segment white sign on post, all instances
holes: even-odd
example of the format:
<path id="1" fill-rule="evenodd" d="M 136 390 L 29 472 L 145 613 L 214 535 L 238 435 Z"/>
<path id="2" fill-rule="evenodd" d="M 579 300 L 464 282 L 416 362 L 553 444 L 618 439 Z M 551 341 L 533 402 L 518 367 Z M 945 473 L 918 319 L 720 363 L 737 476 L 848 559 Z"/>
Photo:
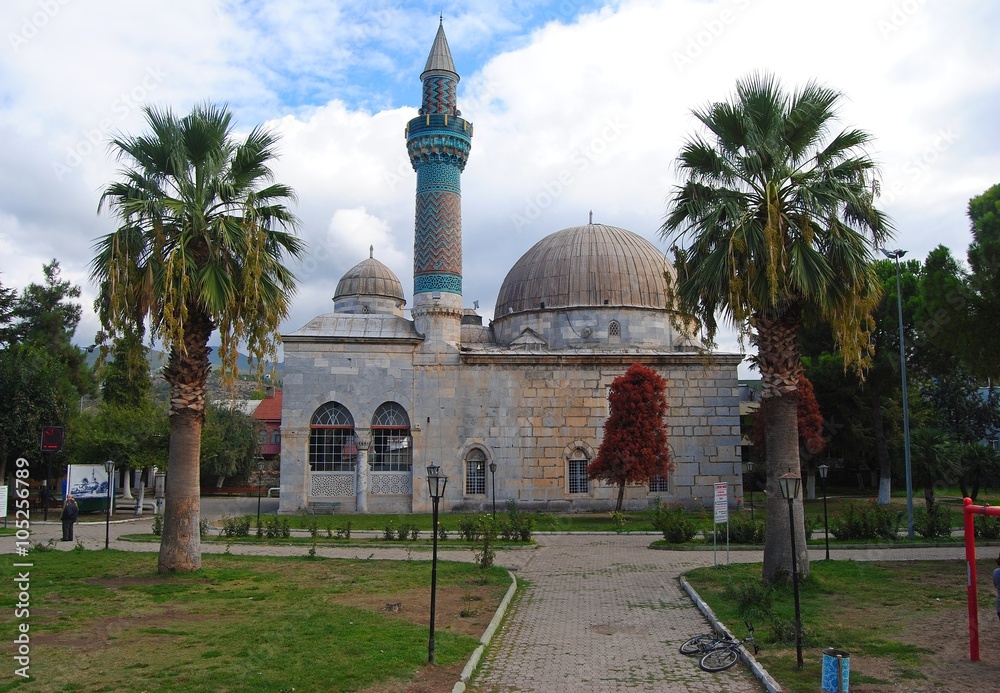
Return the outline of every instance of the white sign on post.
<path id="1" fill-rule="evenodd" d="M 728 522 L 728 484 L 725 482 L 714 484 L 715 495 L 714 498 L 714 520 L 715 524 L 724 524 Z"/>

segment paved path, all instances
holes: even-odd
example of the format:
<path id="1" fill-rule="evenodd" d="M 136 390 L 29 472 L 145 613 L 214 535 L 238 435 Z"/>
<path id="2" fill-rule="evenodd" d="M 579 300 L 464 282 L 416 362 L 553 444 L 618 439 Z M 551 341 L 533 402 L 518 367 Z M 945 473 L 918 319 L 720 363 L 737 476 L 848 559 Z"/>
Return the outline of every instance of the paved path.
<path id="1" fill-rule="evenodd" d="M 691 568 L 713 565 L 712 551 L 654 551 L 647 548 L 653 537 L 646 535 L 537 535 L 538 549 L 498 552 L 498 562 L 528 582 L 521 598 L 514 605 L 469 687 L 478 693 L 589 691 L 761 691 L 764 687 L 742 667 L 714 675 L 700 670 L 694 660 L 677 653 L 678 644 L 692 635 L 708 630 L 707 623 L 678 585 L 678 576 Z M 866 560 L 963 559 L 963 547 L 896 550 L 832 551 L 833 557 Z M 429 559 L 429 552 L 386 549 L 319 547 L 317 554 L 330 557 L 388 559 Z M 150 532 L 150 516 L 137 521 L 111 524 L 112 548 L 135 551 L 157 551 L 158 545 L 119 541 L 120 534 Z M 106 526 L 103 522 L 77 524 L 77 538 L 87 550 L 104 548 Z M 229 549 L 234 554 L 303 555 L 304 546 L 261 546 L 234 544 Z M 33 521 L 31 543 L 43 543 L 60 537 L 60 524 Z M 211 518 L 241 510 L 232 501 L 205 503 L 204 515 Z M 733 551 L 728 555 L 731 562 L 760 562 L 762 551 Z M 444 560 L 472 561 L 472 551 L 441 549 Z M 1 537 L 0 553 L 14 553 L 14 537 Z M 222 553 L 226 545 L 203 543 L 203 553 Z M 60 550 L 72 550 L 73 543 L 56 543 Z M 812 550 L 813 560 L 822 559 L 823 550 Z M 726 562 L 726 551 L 718 551 L 718 561 Z"/>

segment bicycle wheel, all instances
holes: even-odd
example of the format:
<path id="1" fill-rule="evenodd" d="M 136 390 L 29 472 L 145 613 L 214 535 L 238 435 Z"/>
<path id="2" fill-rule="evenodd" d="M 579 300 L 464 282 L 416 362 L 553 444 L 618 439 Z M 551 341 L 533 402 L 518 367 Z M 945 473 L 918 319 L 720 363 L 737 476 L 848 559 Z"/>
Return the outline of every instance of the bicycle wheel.
<path id="1" fill-rule="evenodd" d="M 725 670 L 733 666 L 739 660 L 739 656 L 735 647 L 727 647 L 725 648 L 713 650 L 705 654 L 699 661 L 699 665 L 703 670 L 711 672 L 717 672 Z"/>
<path id="2" fill-rule="evenodd" d="M 691 638 L 684 642 L 679 648 L 680 653 L 686 655 L 692 655 L 703 654 L 711 649 L 717 641 L 717 637 L 713 634 L 703 634 Z"/>

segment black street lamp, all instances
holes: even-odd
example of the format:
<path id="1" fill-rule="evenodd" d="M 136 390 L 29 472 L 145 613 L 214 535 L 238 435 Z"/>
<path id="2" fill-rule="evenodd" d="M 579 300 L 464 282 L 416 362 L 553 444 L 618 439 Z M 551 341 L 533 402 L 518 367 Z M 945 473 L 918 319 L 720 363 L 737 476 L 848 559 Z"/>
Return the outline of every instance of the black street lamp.
<path id="1" fill-rule="evenodd" d="M 778 478 L 782 495 L 788 501 L 790 534 L 791 544 L 792 573 L 794 600 L 797 660 L 797 668 L 802 670 L 803 664 L 800 607 L 794 520 L 793 503 L 799 492 L 801 482 L 801 478 L 795 474 L 790 472 Z"/>
<path id="2" fill-rule="evenodd" d="M 749 480 L 750 500 L 751 518 L 752 522 L 754 518 L 753 487 L 754 486 L 753 473 L 755 467 L 755 463 L 752 459 L 744 462 L 745 470 L 745 474 Z"/>
<path id="3" fill-rule="evenodd" d="M 491 474 L 492 494 L 492 510 L 493 520 L 496 521 L 496 498 L 495 475 L 497 468 L 497 463 L 494 461 L 490 461 L 489 468 Z"/>
<path id="4" fill-rule="evenodd" d="M 107 473 L 108 497 L 106 527 L 106 538 L 105 549 L 109 549 L 110 523 L 111 509 L 113 497 L 113 476 L 115 468 L 114 461 L 108 460 L 103 464 Z"/>
<path id="5" fill-rule="evenodd" d="M 878 248 L 886 257 L 895 261 L 897 292 L 898 324 L 900 347 L 900 362 L 902 385 L 902 397 L 904 437 L 905 482 L 907 503 L 908 539 L 914 540 L 914 522 L 912 488 L 911 457 L 909 427 L 905 346 L 903 322 L 901 289 L 899 260 L 907 251 L 899 249 L 890 251 L 884 248 Z"/>
<path id="6" fill-rule="evenodd" d="M 440 467 L 432 464 L 427 466 L 427 476 L 428 490 L 433 503 L 432 524 L 432 566 L 430 612 L 430 624 L 428 650 L 428 663 L 434 665 L 435 633 L 436 580 L 438 530 L 438 521 L 439 501 L 443 497 L 448 480 L 448 476 L 440 474 Z"/>
<path id="7" fill-rule="evenodd" d="M 820 464 L 818 469 L 821 480 L 823 493 L 824 523 L 825 547 L 826 552 L 825 559 L 830 560 L 829 547 L 829 533 L 828 524 L 827 501 L 827 478 L 829 466 L 825 464 Z"/>
<path id="8" fill-rule="evenodd" d="M 258 473 L 258 487 L 257 520 L 257 529 L 261 526 L 260 520 L 261 500 L 262 475 L 265 462 L 263 457 L 257 457 L 256 462 Z"/>

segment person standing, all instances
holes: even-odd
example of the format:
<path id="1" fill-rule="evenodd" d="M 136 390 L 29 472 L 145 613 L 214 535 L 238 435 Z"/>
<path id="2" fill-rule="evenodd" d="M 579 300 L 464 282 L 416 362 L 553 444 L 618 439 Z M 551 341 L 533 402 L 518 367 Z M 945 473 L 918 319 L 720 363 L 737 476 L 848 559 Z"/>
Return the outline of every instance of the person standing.
<path id="1" fill-rule="evenodd" d="M 79 513 L 79 507 L 73 496 L 67 493 L 61 514 L 62 526 L 62 541 L 73 541 L 74 536 L 74 524 L 77 520 Z"/>

